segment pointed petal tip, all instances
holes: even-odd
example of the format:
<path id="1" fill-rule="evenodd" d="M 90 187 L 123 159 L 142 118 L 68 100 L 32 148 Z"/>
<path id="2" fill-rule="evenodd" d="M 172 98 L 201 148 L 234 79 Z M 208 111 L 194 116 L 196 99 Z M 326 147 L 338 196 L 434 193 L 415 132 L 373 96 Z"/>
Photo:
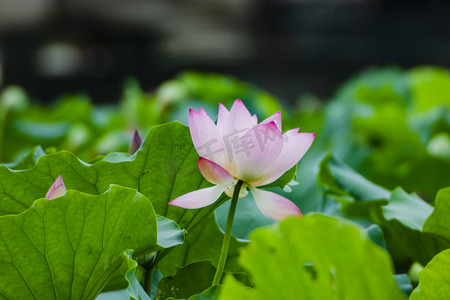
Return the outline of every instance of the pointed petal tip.
<path id="1" fill-rule="evenodd" d="M 143 142 L 143 140 L 141 136 L 140 135 L 137 130 L 135 130 L 133 136 L 129 149 L 129 154 L 133 154 L 139 149 Z"/>
<path id="2" fill-rule="evenodd" d="M 170 205 L 176 206 L 187 209 L 196 209 L 208 206 L 213 203 L 218 199 L 225 189 L 224 187 L 216 186 L 196 190 L 178 197 L 168 203 Z"/>
<path id="3" fill-rule="evenodd" d="M 66 193 L 66 188 L 62 179 L 61 175 L 60 174 L 49 190 L 45 197 L 46 199 L 51 200 L 65 195 Z"/>
<path id="4" fill-rule="evenodd" d="M 198 113 L 198 112 L 191 108 L 189 108 L 188 118 L 189 126 L 192 126 L 190 125 L 192 121 L 196 116 Z"/>
<path id="5" fill-rule="evenodd" d="M 210 160 L 200 156 L 197 164 L 199 168 L 203 163 L 214 163 L 214 162 Z"/>
<path id="6" fill-rule="evenodd" d="M 279 117 L 277 118 L 281 119 L 281 111 L 277 111 L 279 112 L 274 113 L 274 116 Z"/>
<path id="7" fill-rule="evenodd" d="M 265 215 L 271 218 L 279 221 L 289 217 L 295 216 L 300 217 L 302 216 L 300 209 L 293 202 L 286 198 L 282 196 L 272 192 L 266 191 L 252 187 L 251 190 L 255 201 L 260 211 Z"/>
<path id="8" fill-rule="evenodd" d="M 231 106 L 231 110 L 240 109 L 245 109 L 246 113 L 247 111 L 249 116 L 250 114 L 250 113 L 241 99 L 236 99 L 233 103 L 232 108 Z"/>
<path id="9" fill-rule="evenodd" d="M 202 157 L 200 157 L 198 161 L 198 166 L 201 173 L 205 179 L 214 184 L 217 184 L 223 186 L 230 186 L 233 182 L 233 178 L 229 172 L 221 166 L 213 161 L 207 159 Z"/>
<path id="10" fill-rule="evenodd" d="M 316 137 L 316 133 L 299 133 L 302 134 L 309 136 L 310 136 L 311 140 L 311 143 Z"/>
<path id="11" fill-rule="evenodd" d="M 270 122 L 274 120 L 280 130 L 281 132 L 282 128 L 282 124 L 281 113 L 282 112 L 278 111 L 267 118 L 260 123 L 261 124 L 265 124 Z"/>
<path id="12" fill-rule="evenodd" d="M 177 201 L 179 197 L 169 202 L 168 205 L 170 205 L 183 208 L 187 209 L 191 208 L 186 206 L 188 205 L 183 204 L 181 201 Z"/>
<path id="13" fill-rule="evenodd" d="M 200 115 L 204 113 L 205 113 L 205 112 L 201 106 L 198 112 L 197 110 L 196 110 L 192 108 L 189 108 L 189 116 L 194 115 Z"/>
<path id="14" fill-rule="evenodd" d="M 223 129 L 224 125 L 223 125 L 227 120 L 230 112 L 229 111 L 222 103 L 219 103 L 219 106 L 217 120 L 217 127 L 221 129 Z"/>
<path id="15" fill-rule="evenodd" d="M 232 108 L 231 106 L 230 112 L 236 113 L 239 111 L 240 113 L 244 113 L 248 117 L 252 117 L 252 116 L 245 105 L 241 99 L 236 99 L 233 103 Z"/>
<path id="16" fill-rule="evenodd" d="M 202 157 L 199 157 L 198 163 L 197 164 L 199 169 L 201 169 L 201 165 L 206 161 L 208 161 L 208 160 Z"/>
<path id="17" fill-rule="evenodd" d="M 280 129 L 277 125 L 275 121 L 270 121 L 270 122 L 263 124 L 262 125 L 262 126 L 267 125 L 267 127 L 269 127 L 274 130 L 275 130 L 279 133 L 281 134 L 281 130 Z"/>
<path id="18" fill-rule="evenodd" d="M 203 117 L 205 116 L 209 118 L 209 117 L 205 110 L 201 107 L 200 106 L 199 111 L 194 110 L 196 109 L 190 108 L 189 109 L 189 117 Z"/>
<path id="19" fill-rule="evenodd" d="M 229 114 L 229 111 L 224 104 L 220 103 L 219 102 L 218 116 L 218 120 L 221 115 L 223 119 L 225 117 Z"/>
<path id="20" fill-rule="evenodd" d="M 171 205 L 180 207 L 182 206 L 179 206 L 177 202 L 178 202 L 177 199 L 181 197 L 178 197 L 174 199 L 169 202 L 168 201 L 168 205 Z"/>

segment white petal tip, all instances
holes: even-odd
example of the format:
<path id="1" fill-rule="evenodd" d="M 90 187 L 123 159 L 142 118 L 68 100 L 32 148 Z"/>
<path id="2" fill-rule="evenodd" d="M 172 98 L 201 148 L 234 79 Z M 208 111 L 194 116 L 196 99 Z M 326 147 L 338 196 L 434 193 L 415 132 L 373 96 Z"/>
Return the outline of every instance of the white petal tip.
<path id="1" fill-rule="evenodd" d="M 256 203 L 261 212 L 265 215 L 271 218 L 279 221 L 289 217 L 295 216 L 300 217 L 302 216 L 300 209 L 292 202 L 284 197 L 275 193 L 258 189 L 254 187 L 251 189 Z"/>
<path id="2" fill-rule="evenodd" d="M 173 200 L 168 203 L 169 205 L 176 206 L 187 209 L 196 209 L 204 207 L 209 205 L 215 202 L 223 192 L 225 188 L 218 186 L 214 186 L 212 187 L 206 188 L 194 191 L 183 195 Z"/>
<path id="3" fill-rule="evenodd" d="M 51 200 L 65 195 L 66 193 L 66 188 L 62 179 L 61 175 L 60 175 L 53 184 L 49 190 L 45 197 L 46 199 Z"/>

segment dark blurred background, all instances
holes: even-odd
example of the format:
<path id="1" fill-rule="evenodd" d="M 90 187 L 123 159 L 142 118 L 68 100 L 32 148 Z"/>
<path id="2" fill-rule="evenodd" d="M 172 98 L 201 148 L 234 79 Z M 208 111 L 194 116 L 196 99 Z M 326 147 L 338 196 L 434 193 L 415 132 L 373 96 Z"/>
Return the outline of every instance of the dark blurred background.
<path id="1" fill-rule="evenodd" d="M 189 69 L 225 73 L 256 84 L 286 101 L 293 101 L 299 94 L 312 92 L 322 98 L 328 98 L 337 86 L 355 73 L 370 66 L 392 64 L 407 67 L 423 64 L 435 64 L 450 68 L 450 1 L 335 0 L 126 0 L 0 0 L 0 69 L 3 85 L 16 84 L 23 86 L 34 100 L 49 101 L 66 92 L 86 92 L 96 102 L 116 102 L 120 97 L 124 80 L 128 75 L 136 78 L 148 92 L 181 71 Z"/>

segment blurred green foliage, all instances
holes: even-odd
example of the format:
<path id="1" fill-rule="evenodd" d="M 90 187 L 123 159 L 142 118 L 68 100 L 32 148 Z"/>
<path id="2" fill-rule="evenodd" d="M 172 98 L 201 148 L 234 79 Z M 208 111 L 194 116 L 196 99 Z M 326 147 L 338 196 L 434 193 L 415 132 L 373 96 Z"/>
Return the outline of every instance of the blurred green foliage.
<path id="1" fill-rule="evenodd" d="M 445 209 L 435 209 L 415 194 L 408 194 L 400 187 L 390 191 L 371 182 L 331 155 L 321 163 L 319 175 L 319 184 L 323 192 L 323 198 L 320 211 L 326 214 L 340 216 L 358 223 L 366 227 L 375 224 L 382 230 L 382 236 L 375 236 L 375 240 L 380 238 L 384 240 L 383 246 L 390 253 L 397 271 L 401 273 L 406 273 L 415 261 L 424 266 L 439 252 L 450 247 L 449 241 L 446 235 L 435 229 L 437 223 L 442 223 L 442 214 L 445 214 Z M 450 226 L 446 225 L 441 226 L 442 231 Z"/>
<path id="2" fill-rule="evenodd" d="M 386 187 L 391 188 L 400 185 L 406 189 L 415 191 L 432 200 L 437 190 L 447 185 L 449 181 L 445 178 L 450 166 L 450 160 L 448 150 L 450 126 L 450 105 L 448 93 L 450 85 L 450 77 L 447 71 L 435 68 L 423 67 L 404 72 L 396 68 L 376 69 L 361 75 L 343 87 L 339 92 L 335 102 L 347 107 L 347 113 L 341 118 L 348 118 L 350 122 L 349 126 L 351 139 L 349 144 L 353 147 L 357 147 L 366 152 L 359 165 L 354 163 L 351 158 L 355 151 L 351 148 L 340 157 L 352 165 L 365 176 Z"/>
<path id="3" fill-rule="evenodd" d="M 287 195 L 305 211 L 318 210 L 321 197 L 317 193 L 317 181 L 315 175 L 319 170 L 318 165 L 327 154 L 331 152 L 364 176 L 390 190 L 401 185 L 407 192 L 415 192 L 431 201 L 439 189 L 447 186 L 450 167 L 450 110 L 448 89 L 450 85 L 450 76 L 447 70 L 431 67 L 421 67 L 405 71 L 394 67 L 369 69 L 357 75 L 341 86 L 334 96 L 324 106 L 316 108 L 315 113 L 321 116 L 314 119 L 301 115 L 291 121 L 312 130 L 319 132 L 313 146 L 299 164 L 297 175 L 300 185 L 295 188 L 291 196 Z"/>

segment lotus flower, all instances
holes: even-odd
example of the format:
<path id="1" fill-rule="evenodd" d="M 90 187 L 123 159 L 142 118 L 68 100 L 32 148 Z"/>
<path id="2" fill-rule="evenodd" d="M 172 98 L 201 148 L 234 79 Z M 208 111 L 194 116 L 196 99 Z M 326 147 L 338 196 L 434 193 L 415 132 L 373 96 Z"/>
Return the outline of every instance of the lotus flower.
<path id="1" fill-rule="evenodd" d="M 65 195 L 66 193 L 66 188 L 63 181 L 61 176 L 59 176 L 53 184 L 46 195 L 46 197 L 44 198 L 51 200 Z"/>
<path id="2" fill-rule="evenodd" d="M 216 186 L 197 190 L 181 196 L 173 200 L 169 204 L 189 209 L 194 209 L 207 206 L 215 202 L 224 191 L 230 198 L 239 179 L 244 182 L 238 198 L 245 197 L 250 189 L 260 211 L 268 217 L 278 220 L 291 216 L 302 216 L 299 208 L 289 200 L 275 193 L 256 188 L 273 182 L 298 163 L 311 145 L 315 137 L 315 133 L 298 133 L 299 128 L 290 130 L 282 134 L 281 129 L 282 124 L 280 111 L 276 113 L 258 124 L 256 115 L 251 115 L 240 99 L 234 102 L 230 112 L 220 103 L 217 124 L 210 118 L 201 107 L 199 113 L 191 108 L 189 112 L 189 126 L 193 143 L 199 155 L 198 167 L 204 178 Z"/>

